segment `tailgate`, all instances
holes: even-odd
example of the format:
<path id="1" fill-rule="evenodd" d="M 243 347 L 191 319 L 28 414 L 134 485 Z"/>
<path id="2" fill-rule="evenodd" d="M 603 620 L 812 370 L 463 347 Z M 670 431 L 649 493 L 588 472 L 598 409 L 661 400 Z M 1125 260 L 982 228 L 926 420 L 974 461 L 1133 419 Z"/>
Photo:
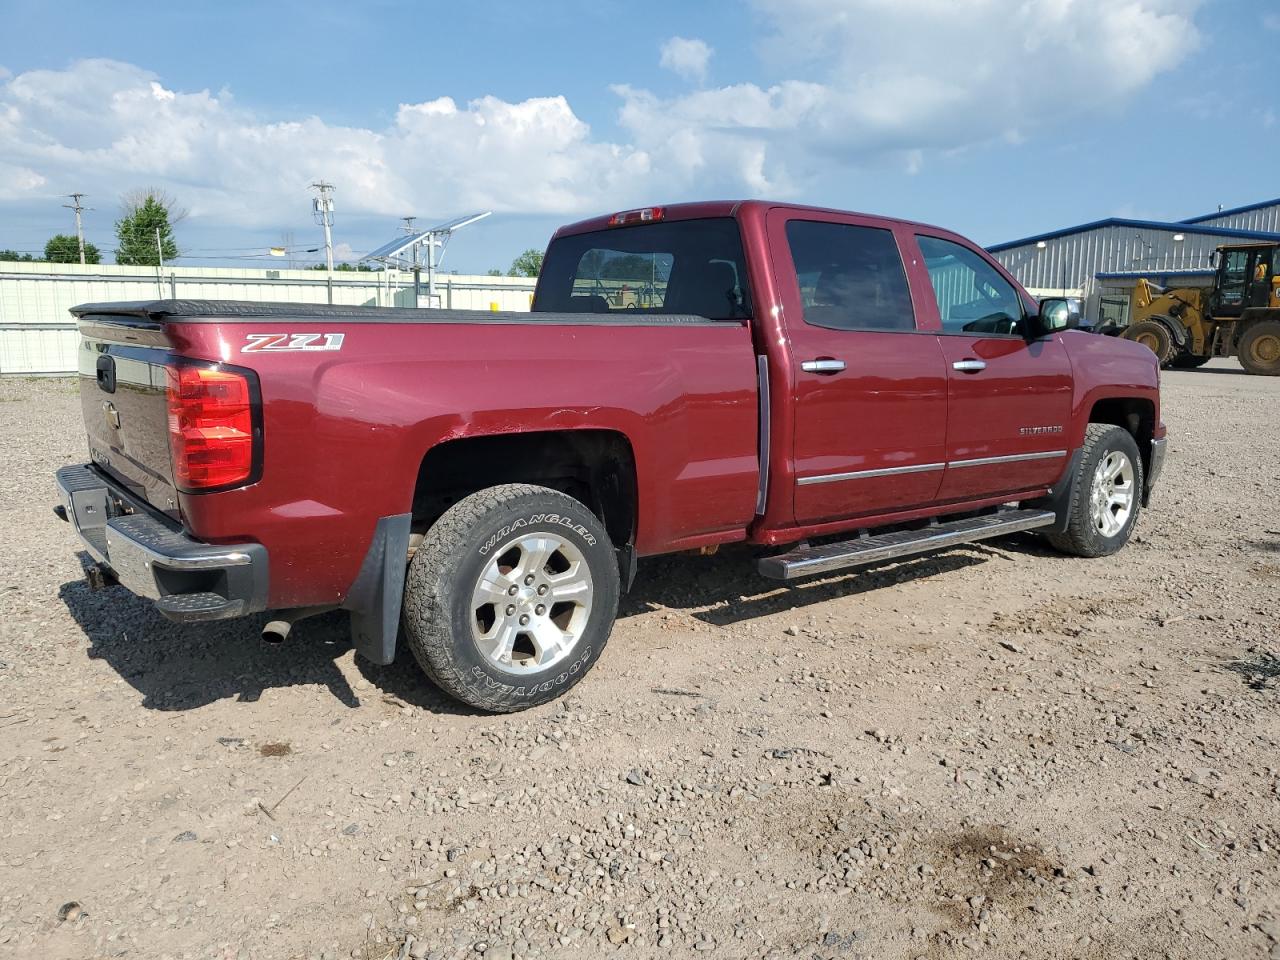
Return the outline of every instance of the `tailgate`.
<path id="1" fill-rule="evenodd" d="M 178 520 L 179 510 L 168 440 L 167 363 L 170 359 L 170 345 L 162 323 L 133 316 L 86 314 L 78 317 L 81 336 L 78 367 L 82 408 L 92 461 L 139 498 Z"/>

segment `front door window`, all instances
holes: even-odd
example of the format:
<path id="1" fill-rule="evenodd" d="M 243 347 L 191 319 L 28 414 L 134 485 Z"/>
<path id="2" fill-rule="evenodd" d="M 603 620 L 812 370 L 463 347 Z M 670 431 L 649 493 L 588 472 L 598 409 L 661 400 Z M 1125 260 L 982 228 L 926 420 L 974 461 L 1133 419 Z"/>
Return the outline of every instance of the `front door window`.
<path id="1" fill-rule="evenodd" d="M 918 240 L 936 297 L 942 328 L 945 333 L 968 334 L 1020 334 L 1023 316 L 1022 302 L 1014 288 L 984 259 L 964 246 L 939 238 L 919 235 Z"/>

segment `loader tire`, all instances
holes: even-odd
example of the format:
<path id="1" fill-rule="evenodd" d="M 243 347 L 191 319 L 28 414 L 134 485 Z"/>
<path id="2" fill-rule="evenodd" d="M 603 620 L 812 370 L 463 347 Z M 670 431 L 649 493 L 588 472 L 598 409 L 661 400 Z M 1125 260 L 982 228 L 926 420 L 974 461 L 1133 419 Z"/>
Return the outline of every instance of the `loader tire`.
<path id="1" fill-rule="evenodd" d="M 1264 320 L 1249 327 L 1240 340 L 1237 353 L 1241 364 L 1249 374 L 1268 376 L 1280 376 L 1280 320 Z"/>
<path id="2" fill-rule="evenodd" d="M 1156 355 L 1161 367 L 1168 367 L 1175 358 L 1176 348 L 1171 332 L 1160 322 L 1147 320 L 1134 323 L 1125 329 L 1122 336 L 1147 347 Z"/>

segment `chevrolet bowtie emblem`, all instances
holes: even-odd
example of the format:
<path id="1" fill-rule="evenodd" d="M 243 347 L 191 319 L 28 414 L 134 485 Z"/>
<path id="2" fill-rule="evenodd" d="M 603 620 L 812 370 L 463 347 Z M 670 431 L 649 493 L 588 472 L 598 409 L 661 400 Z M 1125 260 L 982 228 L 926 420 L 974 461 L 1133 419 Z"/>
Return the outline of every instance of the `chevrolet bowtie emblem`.
<path id="1" fill-rule="evenodd" d="M 109 401 L 104 401 L 102 405 L 105 418 L 109 426 L 115 429 L 119 429 L 121 421 L 119 412 L 115 407 L 113 403 Z"/>

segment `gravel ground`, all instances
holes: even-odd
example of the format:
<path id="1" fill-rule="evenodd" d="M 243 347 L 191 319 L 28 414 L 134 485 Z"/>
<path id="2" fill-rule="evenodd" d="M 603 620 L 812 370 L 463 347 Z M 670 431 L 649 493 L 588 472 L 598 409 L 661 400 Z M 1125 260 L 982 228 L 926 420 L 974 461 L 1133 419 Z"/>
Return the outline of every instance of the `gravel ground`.
<path id="1" fill-rule="evenodd" d="M 74 387 L 66 381 L 0 382 L 0 449 L 5 560 L 0 607 L 0 958 L 528 958 L 697 956 L 793 958 L 1114 957 L 1280 958 L 1280 648 L 1276 622 L 1280 587 L 1280 381 L 1245 376 L 1230 362 L 1164 378 L 1171 453 L 1156 501 L 1127 550 L 1108 560 L 1065 559 L 1025 536 L 783 589 L 756 578 L 743 551 L 647 562 L 601 662 L 567 699 L 514 716 L 477 716 L 441 698 L 408 661 L 379 669 L 353 659 L 341 613 L 302 623 L 283 648 L 260 646 L 256 621 L 175 627 L 122 588 L 88 592 L 69 528 L 50 516 L 52 471 L 85 455 Z"/>

